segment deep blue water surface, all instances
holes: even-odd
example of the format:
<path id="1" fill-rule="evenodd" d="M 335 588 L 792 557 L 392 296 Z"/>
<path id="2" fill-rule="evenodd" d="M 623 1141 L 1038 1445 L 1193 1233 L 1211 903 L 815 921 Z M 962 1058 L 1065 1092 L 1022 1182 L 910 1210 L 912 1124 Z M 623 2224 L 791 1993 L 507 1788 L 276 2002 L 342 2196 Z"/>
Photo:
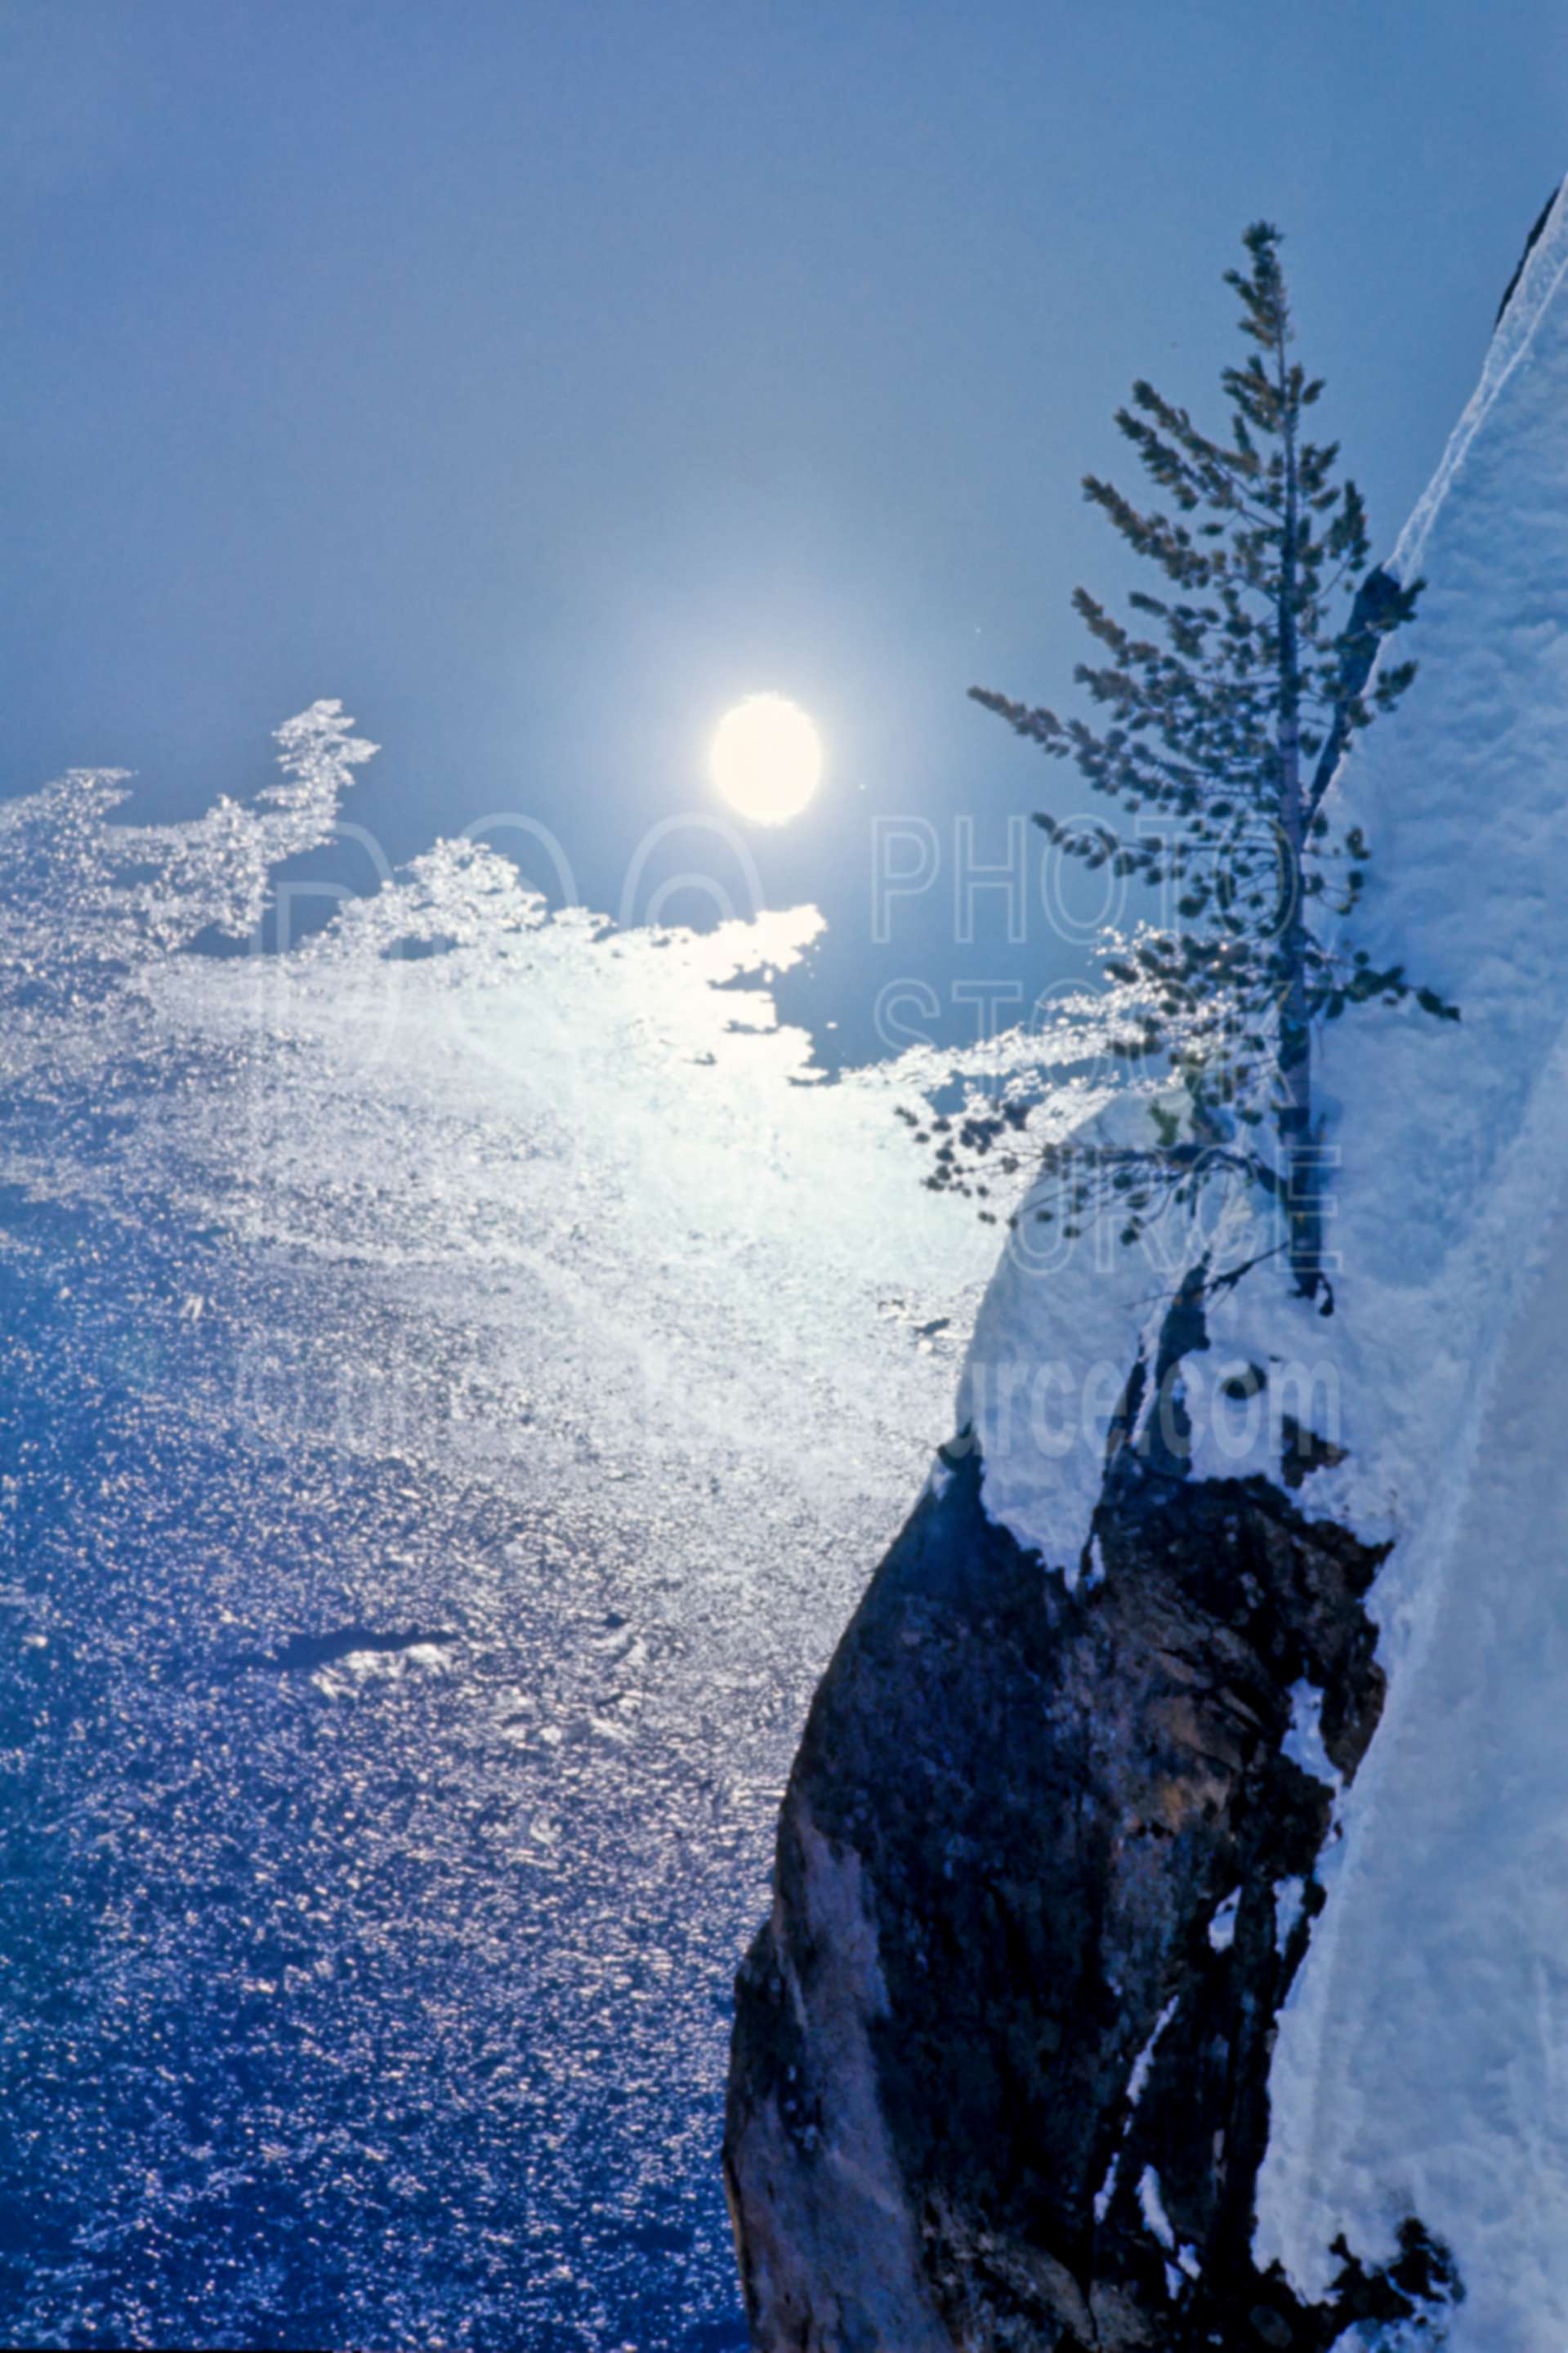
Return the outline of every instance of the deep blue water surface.
<path id="1" fill-rule="evenodd" d="M 0 813 L 0 2339 L 28 2345 L 528 2348 L 528 2353 L 722 2353 L 745 2342 L 717 2164 L 733 1968 L 766 1908 L 773 1817 L 815 1676 L 941 1436 L 978 1229 L 923 1191 L 885 1096 L 801 1082 L 810 1047 L 720 981 L 789 954 L 790 923 L 707 942 L 544 915 L 494 860 L 445 852 L 289 955 L 204 955 L 213 932 L 242 943 L 265 910 L 270 872 L 327 830 L 354 763 L 340 716 L 322 707 L 289 736 L 284 783 L 183 828 L 119 826 L 112 787 L 87 777 Z"/>

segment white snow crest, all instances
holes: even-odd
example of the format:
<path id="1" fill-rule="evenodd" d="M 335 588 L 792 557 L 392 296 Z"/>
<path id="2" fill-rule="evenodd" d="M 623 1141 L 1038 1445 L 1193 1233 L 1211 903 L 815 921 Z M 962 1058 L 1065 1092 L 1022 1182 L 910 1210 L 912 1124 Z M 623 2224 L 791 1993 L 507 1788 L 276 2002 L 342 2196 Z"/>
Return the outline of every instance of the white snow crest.
<path id="1" fill-rule="evenodd" d="M 1333 1233 L 1343 1265 L 1322 1352 L 1340 1385 L 1318 1430 L 1345 1458 L 1305 1479 L 1301 1506 L 1397 1543 L 1371 1595 L 1390 1690 L 1378 1737 L 1340 1806 L 1345 1837 L 1323 1861 L 1338 1873 L 1278 2032 L 1255 2250 L 1313 2296 L 1329 2287 L 1339 2233 L 1367 2261 L 1389 2254 L 1402 2217 L 1414 2213 L 1454 2252 L 1467 2293 L 1449 2325 L 1453 2353 L 1541 2353 L 1568 2343 L 1568 1996 L 1560 1964 L 1568 1866 L 1560 1796 L 1568 1778 L 1561 1575 L 1568 1488 L 1559 1403 L 1568 1378 L 1568 1230 L 1563 1193 L 1568 1109 L 1568 981 L 1559 896 L 1568 870 L 1568 204 L 1560 196 L 1492 344 L 1480 385 L 1396 552 L 1400 571 L 1428 575 L 1410 647 L 1422 672 L 1401 715 L 1367 737 L 1336 789 L 1373 845 L 1361 944 L 1460 1007 L 1458 1025 L 1382 1008 L 1336 1026 L 1325 1040 L 1324 1071 L 1339 1098 Z M 1229 1353 L 1281 1345 L 1279 1322 L 1245 1286 L 1216 1309 L 1211 1337 Z M 1291 1753 L 1332 1787 L 1312 1719 L 1297 1722 Z"/>

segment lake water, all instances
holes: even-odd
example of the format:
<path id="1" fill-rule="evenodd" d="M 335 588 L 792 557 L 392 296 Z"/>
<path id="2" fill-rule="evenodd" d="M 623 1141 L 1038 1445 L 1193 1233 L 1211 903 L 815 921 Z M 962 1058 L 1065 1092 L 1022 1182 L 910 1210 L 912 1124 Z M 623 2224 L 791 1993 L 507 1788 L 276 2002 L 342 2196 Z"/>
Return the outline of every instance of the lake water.
<path id="1" fill-rule="evenodd" d="M 113 781 L 84 775 L 0 811 L 0 2336 L 33 2344 L 458 2346 L 715 2353 L 745 2343 L 717 2164 L 732 1971 L 766 1908 L 773 1816 L 814 1680 L 948 1425 L 956 1357 L 995 1237 L 921 1188 L 888 1074 L 817 1084 L 804 1037 L 776 1029 L 764 984 L 813 933 L 810 910 L 694 936 L 555 917 L 489 852 L 447 847 L 289 953 L 244 953 L 275 871 L 330 831 L 355 756 L 332 705 L 297 724 L 281 786 L 182 828 L 124 825 Z"/>

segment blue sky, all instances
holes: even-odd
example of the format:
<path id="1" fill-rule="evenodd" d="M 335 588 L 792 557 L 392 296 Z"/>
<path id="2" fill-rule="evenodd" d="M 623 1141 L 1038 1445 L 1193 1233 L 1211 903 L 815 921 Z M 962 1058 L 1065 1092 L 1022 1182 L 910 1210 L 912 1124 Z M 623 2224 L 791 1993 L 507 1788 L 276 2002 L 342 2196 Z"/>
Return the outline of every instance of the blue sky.
<path id="1" fill-rule="evenodd" d="M 926 975 L 944 1002 L 959 968 L 1050 974 L 1061 958 L 1041 919 L 1022 952 L 955 947 L 948 880 L 871 940 L 869 826 L 876 813 L 924 817 L 949 852 L 957 815 L 1000 857 L 1006 818 L 1052 788 L 1044 767 L 963 698 L 972 681 L 1056 699 L 1079 652 L 1068 591 L 1118 578 L 1118 552 L 1078 497 L 1084 469 L 1126 471 L 1109 415 L 1136 373 L 1202 409 L 1231 350 L 1230 301 L 1219 280 L 1246 220 L 1266 214 L 1284 226 L 1306 360 L 1330 382 L 1323 415 L 1370 497 L 1377 542 L 1391 542 L 1472 386 L 1497 303 L 1530 224 L 1568 162 L 1568 16 L 1548 5 L 393 5 L 11 0 L 1 12 L 11 611 L 4 639 L 4 791 L 25 790 L 72 763 L 135 767 L 148 810 L 175 815 L 261 779 L 270 726 L 319 694 L 339 695 L 383 747 L 355 809 L 395 860 L 498 808 L 531 816 L 560 836 L 585 898 L 612 909 L 647 828 L 683 810 L 711 811 L 705 744 L 725 707 L 758 688 L 786 691 L 818 717 L 831 764 L 820 802 L 793 828 L 749 837 L 770 902 L 819 902 L 832 925 L 797 1009 L 862 1046 L 877 987 L 898 972 Z M 675 835 L 645 870 L 644 889 L 709 854 Z"/>

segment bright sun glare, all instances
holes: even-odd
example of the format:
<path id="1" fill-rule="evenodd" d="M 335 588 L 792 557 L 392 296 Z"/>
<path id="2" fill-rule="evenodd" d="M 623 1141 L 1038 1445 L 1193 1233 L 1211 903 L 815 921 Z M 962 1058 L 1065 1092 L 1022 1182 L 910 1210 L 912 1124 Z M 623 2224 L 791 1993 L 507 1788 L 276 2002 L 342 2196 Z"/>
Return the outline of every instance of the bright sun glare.
<path id="1" fill-rule="evenodd" d="M 759 824 L 780 824 L 799 815 L 815 794 L 823 766 L 821 743 L 811 720 L 800 707 L 778 693 L 760 693 L 748 698 L 727 712 L 715 732 L 711 753 L 711 773 L 720 793 L 739 814 Z"/>

